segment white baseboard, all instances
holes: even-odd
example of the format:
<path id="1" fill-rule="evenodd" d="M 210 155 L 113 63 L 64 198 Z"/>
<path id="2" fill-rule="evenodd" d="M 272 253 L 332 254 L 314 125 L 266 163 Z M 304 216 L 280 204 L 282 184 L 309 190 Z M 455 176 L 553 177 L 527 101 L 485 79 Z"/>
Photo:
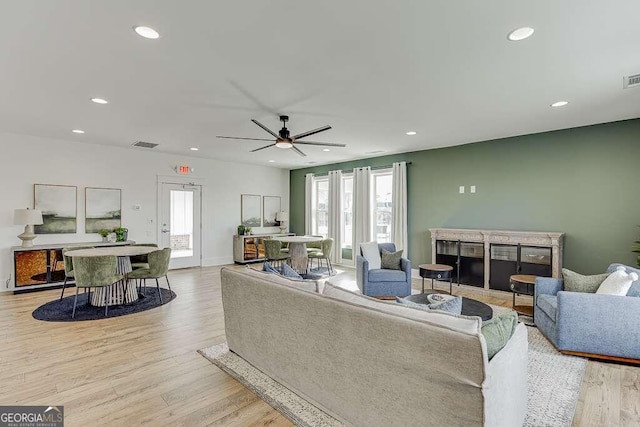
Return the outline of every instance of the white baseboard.
<path id="1" fill-rule="evenodd" d="M 226 257 L 204 258 L 202 260 L 202 267 L 217 266 L 232 264 L 234 264 L 233 256 L 230 256 Z"/>

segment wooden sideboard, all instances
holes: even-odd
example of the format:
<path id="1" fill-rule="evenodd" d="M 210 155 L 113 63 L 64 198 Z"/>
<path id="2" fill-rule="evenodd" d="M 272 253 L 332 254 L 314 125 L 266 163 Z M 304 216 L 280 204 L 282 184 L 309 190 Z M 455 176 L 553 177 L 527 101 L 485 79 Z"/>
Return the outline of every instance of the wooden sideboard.
<path id="1" fill-rule="evenodd" d="M 510 274 L 529 274 L 539 276 L 561 277 L 564 233 L 466 229 L 430 228 L 432 247 L 432 262 L 448 264 L 454 267 L 454 274 L 457 282 L 490 289 L 508 291 Z"/>
<path id="2" fill-rule="evenodd" d="M 264 261 L 265 257 L 263 240 L 286 236 L 294 236 L 294 233 L 274 233 L 276 234 L 234 235 L 233 242 L 233 246 L 234 262 L 241 264 Z"/>
<path id="3" fill-rule="evenodd" d="M 88 246 L 99 247 L 118 246 L 134 244 L 133 240 L 123 242 L 89 242 L 67 243 L 57 243 L 28 247 L 16 246 L 10 248 L 11 261 L 13 272 L 13 279 L 7 287 L 18 293 L 61 286 L 65 277 L 62 249 L 77 246 Z"/>

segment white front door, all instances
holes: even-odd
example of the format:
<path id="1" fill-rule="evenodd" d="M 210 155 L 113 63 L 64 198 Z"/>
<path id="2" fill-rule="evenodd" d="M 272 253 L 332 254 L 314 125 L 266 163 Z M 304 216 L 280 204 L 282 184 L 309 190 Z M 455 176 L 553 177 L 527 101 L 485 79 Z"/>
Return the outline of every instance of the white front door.
<path id="1" fill-rule="evenodd" d="M 167 183 L 161 183 L 161 198 L 159 218 L 159 226 L 160 246 L 164 248 L 168 247 L 172 249 L 171 254 L 170 269 L 201 266 L 201 185 Z"/>

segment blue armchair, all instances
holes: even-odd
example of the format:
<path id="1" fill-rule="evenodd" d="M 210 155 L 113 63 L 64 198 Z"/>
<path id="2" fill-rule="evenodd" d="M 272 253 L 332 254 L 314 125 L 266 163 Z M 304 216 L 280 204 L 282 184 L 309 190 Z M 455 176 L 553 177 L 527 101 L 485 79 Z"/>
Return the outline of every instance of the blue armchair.
<path id="1" fill-rule="evenodd" d="M 620 296 L 563 291 L 563 279 L 543 278 L 536 278 L 534 311 L 536 326 L 554 345 L 561 352 L 584 355 L 592 357 L 633 359 L 637 361 L 640 357 L 640 280 L 633 283 L 626 296 Z M 640 270 L 625 265 L 626 271 L 640 274 Z M 611 264 L 607 270 L 608 274 L 614 271 L 620 264 Z"/>
<path id="2" fill-rule="evenodd" d="M 411 261 L 404 258 L 401 259 L 401 270 L 383 269 L 377 269 L 369 270 L 369 263 L 363 256 L 359 248 L 356 262 L 357 266 L 356 277 L 358 287 L 364 295 L 375 297 L 396 296 L 406 296 L 411 295 Z M 384 249 L 390 252 L 395 252 L 396 250 L 394 243 L 381 243 L 377 245 L 380 252 Z"/>

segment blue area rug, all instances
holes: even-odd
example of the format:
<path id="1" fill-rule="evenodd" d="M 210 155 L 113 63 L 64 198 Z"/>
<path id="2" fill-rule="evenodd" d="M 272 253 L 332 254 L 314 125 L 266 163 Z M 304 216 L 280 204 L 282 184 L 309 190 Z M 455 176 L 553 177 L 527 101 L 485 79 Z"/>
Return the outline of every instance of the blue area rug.
<path id="1" fill-rule="evenodd" d="M 49 302 L 37 308 L 32 314 L 35 319 L 45 321 L 66 322 L 105 319 L 105 308 L 87 305 L 87 300 L 88 294 L 79 294 L 76 309 L 75 318 L 71 318 L 76 290 L 72 288 L 74 296 L 65 297 L 62 300 L 58 299 Z M 148 286 L 145 290 L 144 287 L 139 294 L 139 300 L 129 304 L 110 306 L 108 312 L 108 318 L 117 317 L 140 312 L 152 309 L 161 306 L 157 288 Z M 177 297 L 176 294 L 168 289 L 160 287 L 164 304 L 168 303 Z"/>

